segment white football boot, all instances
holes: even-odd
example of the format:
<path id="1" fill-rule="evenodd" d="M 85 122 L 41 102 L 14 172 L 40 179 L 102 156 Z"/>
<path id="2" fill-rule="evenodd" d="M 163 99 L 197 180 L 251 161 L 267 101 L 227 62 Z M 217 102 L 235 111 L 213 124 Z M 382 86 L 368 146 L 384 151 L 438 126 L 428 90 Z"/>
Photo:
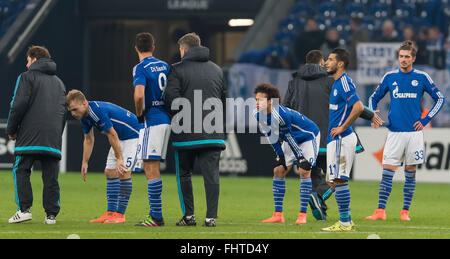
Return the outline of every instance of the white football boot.
<path id="1" fill-rule="evenodd" d="M 54 215 L 50 215 L 46 217 L 44 223 L 44 224 L 51 225 L 56 224 L 56 219 Z"/>
<path id="2" fill-rule="evenodd" d="M 32 220 L 32 214 L 29 209 L 23 212 L 20 210 L 18 210 L 8 221 L 10 224 L 19 223 L 27 221 Z"/>

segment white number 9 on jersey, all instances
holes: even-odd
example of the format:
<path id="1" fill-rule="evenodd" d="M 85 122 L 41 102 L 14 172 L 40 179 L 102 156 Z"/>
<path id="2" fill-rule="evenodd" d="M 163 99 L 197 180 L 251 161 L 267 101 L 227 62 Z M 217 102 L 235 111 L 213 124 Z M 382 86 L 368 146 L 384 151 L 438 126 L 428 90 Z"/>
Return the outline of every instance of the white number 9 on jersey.
<path id="1" fill-rule="evenodd" d="M 159 87 L 163 93 L 164 93 L 167 86 L 167 77 L 165 73 L 160 73 L 159 76 L 158 81 Z"/>

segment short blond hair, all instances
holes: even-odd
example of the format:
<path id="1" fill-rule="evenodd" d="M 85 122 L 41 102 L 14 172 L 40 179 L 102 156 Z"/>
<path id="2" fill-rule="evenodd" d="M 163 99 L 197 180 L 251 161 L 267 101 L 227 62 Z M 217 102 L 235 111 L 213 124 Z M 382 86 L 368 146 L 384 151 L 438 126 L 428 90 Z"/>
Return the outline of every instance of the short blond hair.
<path id="1" fill-rule="evenodd" d="M 195 33 L 188 33 L 179 39 L 178 43 L 179 45 L 183 45 L 189 48 L 194 47 L 200 46 L 201 44 L 201 40 L 199 36 Z"/>
<path id="2" fill-rule="evenodd" d="M 81 103 L 88 100 L 86 98 L 85 96 L 81 91 L 77 90 L 72 90 L 67 94 L 66 99 L 66 103 L 68 107 L 72 102 L 76 101 L 80 103 Z"/>

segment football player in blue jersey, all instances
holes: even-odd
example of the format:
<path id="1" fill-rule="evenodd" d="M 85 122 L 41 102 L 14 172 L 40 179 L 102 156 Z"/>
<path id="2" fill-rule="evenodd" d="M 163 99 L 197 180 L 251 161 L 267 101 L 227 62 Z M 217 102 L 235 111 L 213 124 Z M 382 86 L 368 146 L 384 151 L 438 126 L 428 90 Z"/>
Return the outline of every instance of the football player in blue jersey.
<path id="1" fill-rule="evenodd" d="M 410 206 L 415 192 L 416 184 L 416 173 L 417 165 L 425 163 L 426 159 L 424 137 L 423 129 L 439 112 L 445 104 L 445 98 L 428 74 L 413 67 L 418 50 L 415 44 L 410 41 L 406 41 L 401 46 L 398 53 L 399 69 L 389 72 L 384 76 L 374 94 L 370 98 L 369 103 L 370 109 L 376 109 L 379 102 L 389 91 L 391 100 L 390 104 L 389 123 L 387 127 L 389 131 L 384 149 L 383 160 L 383 171 L 379 191 L 379 201 L 378 208 L 373 215 L 365 218 L 368 220 L 386 220 L 386 204 L 392 189 L 392 183 L 395 172 L 400 166 L 405 165 L 404 205 L 400 215 L 401 221 L 410 221 L 409 214 Z M 421 102 L 425 92 L 429 94 L 434 100 L 435 104 L 426 117 L 422 118 Z"/>
<path id="2" fill-rule="evenodd" d="M 143 160 L 143 165 L 148 182 L 148 195 L 150 211 L 148 217 L 144 220 L 136 225 L 144 227 L 159 227 L 164 225 L 161 196 L 163 185 L 160 173 L 160 162 L 164 162 L 166 156 L 168 143 L 171 130 L 171 121 L 164 107 L 163 101 L 170 67 L 167 63 L 154 57 L 155 43 L 154 37 L 147 32 L 137 34 L 135 44 L 135 48 L 141 62 L 133 68 L 134 93 L 134 98 L 136 113 L 140 122 L 144 123 L 145 128 L 140 131 L 137 153 L 137 158 Z"/>
<path id="3" fill-rule="evenodd" d="M 277 176 L 277 171 L 283 171 L 287 170 L 288 165 L 292 165 L 294 161 L 297 162 L 299 172 L 301 180 L 300 193 L 300 212 L 297 219 L 296 224 L 306 224 L 307 221 L 306 214 L 310 196 L 312 191 L 311 170 L 313 166 L 315 166 L 320 144 L 320 132 L 318 126 L 312 121 L 298 112 L 278 104 L 281 98 L 279 90 L 273 85 L 262 83 L 255 88 L 257 110 L 253 113 L 258 122 L 261 130 L 269 139 L 278 157 L 278 163 L 276 168 L 274 169 L 275 173 L 273 184 L 273 194 L 275 206 L 275 211 L 272 217 L 262 222 L 265 223 L 284 223 L 283 208 L 283 201 L 285 193 L 285 180 L 284 175 Z"/>
<path id="4" fill-rule="evenodd" d="M 136 165 L 135 159 L 138 141 L 139 131 L 142 127 L 138 122 L 137 117 L 132 113 L 112 103 L 93 101 L 89 103 L 82 92 L 77 90 L 71 90 L 66 97 L 67 106 L 68 110 L 76 120 L 80 120 L 84 132 L 83 155 L 81 171 L 83 180 L 86 181 L 86 177 L 88 169 L 88 163 L 92 153 L 94 145 L 94 127 L 107 136 L 111 147 L 107 159 L 105 173 L 107 180 L 107 212 L 97 219 L 89 221 L 92 223 L 109 223 L 116 224 L 125 222 L 125 212 L 127 208 L 132 189 L 131 173 Z"/>
<path id="5" fill-rule="evenodd" d="M 355 231 L 355 226 L 351 218 L 350 202 L 351 196 L 348 182 L 350 178 L 351 169 L 353 164 L 357 142 L 357 138 L 352 126 L 355 121 L 364 112 L 364 106 L 356 92 L 356 88 L 352 80 L 346 72 L 349 62 L 349 55 L 347 51 L 343 49 L 335 49 L 329 56 L 326 64 L 327 72 L 335 79 L 330 96 L 329 119 L 329 127 L 327 141 L 327 173 L 328 181 L 335 186 L 335 195 L 339 211 L 340 219 L 337 223 L 327 228 L 321 229 L 324 231 L 336 232 L 345 231 Z"/>

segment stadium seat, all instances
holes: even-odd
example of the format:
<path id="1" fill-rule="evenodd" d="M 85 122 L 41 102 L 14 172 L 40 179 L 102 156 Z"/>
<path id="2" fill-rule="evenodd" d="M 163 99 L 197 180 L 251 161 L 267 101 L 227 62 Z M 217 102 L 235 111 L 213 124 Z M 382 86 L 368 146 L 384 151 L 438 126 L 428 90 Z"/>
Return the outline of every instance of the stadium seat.
<path id="1" fill-rule="evenodd" d="M 378 20 L 371 16 L 365 16 L 363 19 L 363 26 L 369 30 L 371 32 L 372 32 L 376 31 L 380 29 L 380 24 L 381 24 L 380 20 Z"/>
<path id="2" fill-rule="evenodd" d="M 409 5 L 414 5 L 419 1 L 415 0 L 395 0 L 395 5 L 400 5 L 404 4 Z"/>
<path id="3" fill-rule="evenodd" d="M 349 3 L 351 3 L 361 5 L 366 5 L 364 6 L 371 5 L 369 4 L 373 1 L 371 0 L 349 0 L 348 4 Z"/>
<path id="4" fill-rule="evenodd" d="M 393 4 L 393 0 L 379 0 L 378 3 L 381 4 L 391 7 L 390 6 L 394 5 Z"/>
<path id="5" fill-rule="evenodd" d="M 326 30 L 330 27 L 332 23 L 332 19 L 331 18 L 323 17 L 317 17 L 316 20 L 318 26 L 321 31 L 325 31 Z"/>
<path id="6" fill-rule="evenodd" d="M 328 2 L 329 3 L 325 2 L 319 6 L 318 11 L 319 15 L 320 15 L 327 18 L 333 18 L 337 16 L 338 14 L 338 8 L 336 4 Z"/>
<path id="7" fill-rule="evenodd" d="M 260 65 L 264 63 L 265 57 L 268 51 L 268 48 L 264 49 L 266 50 L 251 50 L 246 52 L 238 59 L 238 63 L 245 63 L 256 64 Z"/>
<path id="8" fill-rule="evenodd" d="M 29 1 L 30 0 L 0 0 L 0 38 L 5 34 L 8 28 L 14 21 L 17 17 L 17 16 L 24 8 Z"/>
<path id="9" fill-rule="evenodd" d="M 345 31 L 341 31 L 343 32 L 339 32 L 340 41 L 339 39 L 340 44 L 345 45 L 347 45 L 345 44 L 349 41 L 350 35 L 350 33 Z"/>
<path id="10" fill-rule="evenodd" d="M 423 9 L 422 8 L 419 12 L 419 17 L 422 19 L 428 20 L 431 16 L 432 15 L 429 10 Z"/>
<path id="11" fill-rule="evenodd" d="M 309 6 L 306 2 L 302 1 L 300 1 L 293 6 L 291 12 L 292 14 L 298 17 L 302 17 L 313 16 L 315 15 L 315 13 L 314 9 Z"/>
<path id="12" fill-rule="evenodd" d="M 352 4 L 348 5 L 345 12 L 346 14 L 347 15 L 351 17 L 358 17 L 363 18 L 364 16 L 365 11 L 363 6 L 360 4 Z"/>
<path id="13" fill-rule="evenodd" d="M 304 23 L 299 19 L 295 16 L 291 14 L 287 18 L 283 19 L 280 23 L 280 28 L 281 30 L 285 30 L 297 32 L 302 31 L 304 26 Z"/>
<path id="14" fill-rule="evenodd" d="M 411 25 L 415 28 L 427 27 L 431 26 L 427 19 L 425 19 L 417 17 L 414 17 L 411 19 L 406 20 L 406 24 Z"/>
<path id="15" fill-rule="evenodd" d="M 0 27 L 6 21 L 10 14 L 10 7 L 8 3 L 6 2 L 0 2 Z"/>
<path id="16" fill-rule="evenodd" d="M 389 15 L 389 10 L 387 6 L 383 4 L 375 3 L 377 4 L 373 4 L 369 9 L 369 14 L 377 19 L 386 19 Z"/>
<path id="17" fill-rule="evenodd" d="M 293 45 L 295 42 L 296 36 L 297 36 L 295 32 L 291 31 L 280 31 L 276 33 L 275 37 L 275 41 L 280 43 L 284 45 Z"/>
<path id="18" fill-rule="evenodd" d="M 0 13 L 3 15 L 9 15 L 11 8 L 11 4 L 10 6 L 9 2 L 3 1 L 4 2 L 0 2 Z"/>
<path id="19" fill-rule="evenodd" d="M 395 29 L 398 31 L 396 32 L 401 32 L 408 23 L 406 22 L 407 18 L 406 20 L 400 17 L 394 17 L 391 19 L 395 26 Z"/>
<path id="20" fill-rule="evenodd" d="M 414 5 L 400 4 L 398 6 L 397 4 L 394 10 L 394 16 L 400 18 L 410 18 L 414 16 L 415 14 L 415 10 Z"/>
<path id="21" fill-rule="evenodd" d="M 347 0 L 327 0 L 324 2 L 330 2 L 334 3 L 338 5 L 343 5 L 345 4 Z"/>
<path id="22" fill-rule="evenodd" d="M 351 30 L 350 21 L 351 20 L 350 17 L 346 16 L 339 16 L 331 21 L 331 27 L 334 27 L 339 33 L 346 34 Z"/>

